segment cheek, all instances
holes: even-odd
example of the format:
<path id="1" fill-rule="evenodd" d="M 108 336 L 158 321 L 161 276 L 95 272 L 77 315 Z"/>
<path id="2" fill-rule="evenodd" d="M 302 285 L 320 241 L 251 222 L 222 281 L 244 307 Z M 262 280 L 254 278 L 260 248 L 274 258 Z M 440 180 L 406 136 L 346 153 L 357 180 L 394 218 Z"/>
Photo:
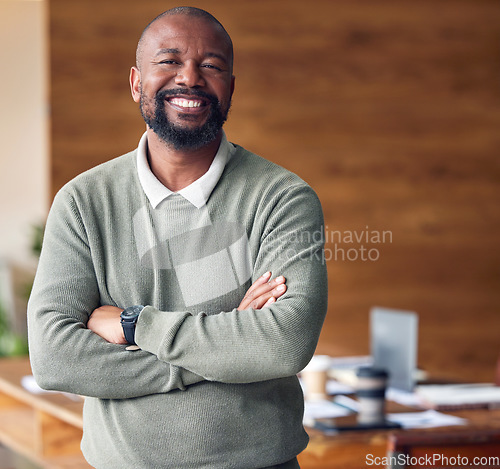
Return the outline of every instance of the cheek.
<path id="1" fill-rule="evenodd" d="M 231 97 L 232 91 L 232 81 L 227 76 L 222 75 L 218 76 L 205 76 L 204 78 L 209 92 L 215 95 L 221 103 L 225 102 L 229 102 Z"/>
<path id="2" fill-rule="evenodd" d="M 171 78 L 170 74 L 158 73 L 156 74 L 149 74 L 147 79 L 143 80 L 141 84 L 144 94 L 153 99 L 157 92 L 163 89 L 171 87 Z"/>
<path id="3" fill-rule="evenodd" d="M 143 116 L 149 116 L 147 117 L 152 118 L 155 116 L 156 112 L 156 102 L 154 98 L 152 98 L 145 93 L 141 93 L 140 98 L 140 109 Z"/>
<path id="4" fill-rule="evenodd" d="M 225 87 L 220 87 L 220 89 L 218 89 L 216 94 L 222 108 L 225 110 L 228 108 L 231 100 L 231 93 L 227 86 L 223 86 Z"/>
<path id="5" fill-rule="evenodd" d="M 154 106 L 154 99 L 152 99 L 145 93 L 141 90 L 140 97 L 140 103 L 141 107 L 145 108 L 149 108 Z"/>
<path id="6" fill-rule="evenodd" d="M 162 88 L 160 80 L 153 80 L 149 79 L 147 82 L 143 82 L 140 91 L 141 102 L 149 107 L 154 107 L 156 104 L 156 98 L 158 93 Z"/>

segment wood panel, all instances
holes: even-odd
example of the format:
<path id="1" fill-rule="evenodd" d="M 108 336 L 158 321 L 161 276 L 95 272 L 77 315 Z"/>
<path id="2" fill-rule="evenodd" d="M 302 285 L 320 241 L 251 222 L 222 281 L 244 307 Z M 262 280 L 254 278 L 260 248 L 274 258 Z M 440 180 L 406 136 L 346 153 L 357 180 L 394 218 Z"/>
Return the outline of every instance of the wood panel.
<path id="1" fill-rule="evenodd" d="M 232 35 L 236 50 L 236 90 L 227 130 L 230 139 L 298 173 L 316 189 L 324 206 L 329 243 L 330 308 L 318 351 L 338 355 L 368 353 L 368 309 L 373 305 L 411 309 L 420 313 L 420 366 L 435 372 L 461 373 L 464 379 L 492 380 L 499 348 L 500 230 L 499 198 L 500 100 L 500 4 L 495 0 L 423 0 L 419 1 L 375 0 L 356 2 L 345 0 L 281 1 L 277 0 L 206 0 L 191 3 L 215 13 Z M 147 2 L 123 1 L 50 0 L 52 147 L 52 192 L 76 174 L 135 147 L 144 125 L 128 91 L 128 71 L 134 60 L 135 43 L 145 23 L 173 3 L 151 0 Z M 376 233 L 391 232 L 391 237 L 377 243 Z"/>

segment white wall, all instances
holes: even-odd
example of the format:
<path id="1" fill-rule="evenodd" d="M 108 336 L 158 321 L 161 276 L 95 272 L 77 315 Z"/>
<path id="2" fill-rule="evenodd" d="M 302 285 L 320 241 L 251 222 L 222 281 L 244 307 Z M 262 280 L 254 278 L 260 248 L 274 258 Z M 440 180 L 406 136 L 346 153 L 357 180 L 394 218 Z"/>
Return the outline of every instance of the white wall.
<path id="1" fill-rule="evenodd" d="M 48 204 L 48 142 L 49 138 L 47 28 L 46 23 L 46 2 L 42 0 L 0 0 L 0 90 L 1 94 L 0 117 L 0 288 L 1 301 L 9 307 L 13 306 L 12 292 L 16 293 L 37 264 L 31 252 L 32 225 L 43 222 L 46 216 Z"/>

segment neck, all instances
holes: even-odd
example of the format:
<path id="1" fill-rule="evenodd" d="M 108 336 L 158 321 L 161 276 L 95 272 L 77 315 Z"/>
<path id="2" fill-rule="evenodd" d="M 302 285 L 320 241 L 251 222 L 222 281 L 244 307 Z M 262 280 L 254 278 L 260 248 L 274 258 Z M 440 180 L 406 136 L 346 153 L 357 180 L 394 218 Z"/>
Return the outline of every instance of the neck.
<path id="1" fill-rule="evenodd" d="M 171 191 L 176 192 L 186 187 L 206 173 L 214 159 L 220 145 L 222 137 L 222 131 L 220 131 L 218 136 L 214 141 L 203 147 L 195 150 L 177 150 L 161 141 L 154 132 L 149 127 L 147 131 L 148 145 L 148 159 L 151 170 L 158 180 Z"/>

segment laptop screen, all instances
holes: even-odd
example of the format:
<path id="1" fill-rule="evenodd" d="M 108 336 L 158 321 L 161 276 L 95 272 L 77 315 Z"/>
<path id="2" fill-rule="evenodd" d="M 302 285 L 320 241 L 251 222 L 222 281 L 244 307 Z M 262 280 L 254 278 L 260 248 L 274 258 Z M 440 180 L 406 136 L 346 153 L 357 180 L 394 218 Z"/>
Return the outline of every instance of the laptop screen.
<path id="1" fill-rule="evenodd" d="M 418 324 L 418 316 L 415 312 L 377 307 L 373 307 L 370 311 L 370 334 L 371 352 L 375 366 L 386 369 L 389 373 L 389 386 L 400 390 L 412 391 L 414 387 L 417 362 Z"/>

